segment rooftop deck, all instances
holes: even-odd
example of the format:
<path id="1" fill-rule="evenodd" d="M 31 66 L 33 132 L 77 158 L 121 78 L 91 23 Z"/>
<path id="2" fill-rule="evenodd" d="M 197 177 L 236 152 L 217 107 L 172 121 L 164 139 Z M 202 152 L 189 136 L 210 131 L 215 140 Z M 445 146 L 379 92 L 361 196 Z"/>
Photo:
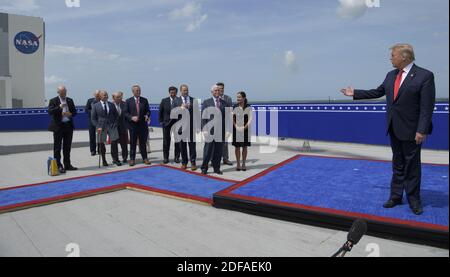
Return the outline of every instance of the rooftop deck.
<path id="1" fill-rule="evenodd" d="M 271 219 L 219 209 L 193 202 L 174 199 L 157 194 L 147 194 L 126 190 L 60 203 L 0 215 L 0 256 L 67 256 L 66 247 L 69 243 L 78 243 L 82 256 L 271 256 L 329 256 L 345 241 L 347 233 L 339 231 Z M 87 131 L 75 131 L 72 153 L 72 162 L 80 170 L 55 177 L 48 177 L 46 170 L 46 160 L 52 153 L 52 133 L 45 132 L 0 133 L 0 188 L 10 187 L 122 170 L 129 166 L 98 168 L 98 158 L 89 155 Z M 271 154 L 260 154 L 258 145 L 254 144 L 249 150 L 248 172 L 236 172 L 232 166 L 223 166 L 224 178 L 235 180 L 243 180 L 302 152 L 303 141 L 288 139 L 279 142 L 278 150 Z M 391 150 L 387 147 L 356 144 L 310 141 L 311 147 L 310 155 L 317 155 L 384 160 L 391 160 Z M 448 250 L 365 236 L 348 256 L 367 256 L 366 246 L 371 243 L 379 244 L 381 256 L 449 256 Z M 151 148 L 150 159 L 153 164 L 162 163 L 162 133 L 157 127 L 151 134 Z M 422 160 L 426 163 L 449 164 L 448 151 L 438 151 L 424 150 Z M 201 160 L 203 147 L 199 143 L 197 153 Z M 230 157 L 234 158 L 234 149 L 230 146 Z"/>

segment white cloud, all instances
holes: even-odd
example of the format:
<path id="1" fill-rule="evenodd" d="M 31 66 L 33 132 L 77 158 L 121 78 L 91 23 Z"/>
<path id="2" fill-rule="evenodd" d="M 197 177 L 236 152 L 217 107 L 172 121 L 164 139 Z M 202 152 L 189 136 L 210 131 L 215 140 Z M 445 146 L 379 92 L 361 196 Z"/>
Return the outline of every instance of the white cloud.
<path id="1" fill-rule="evenodd" d="M 358 18 L 364 15 L 368 8 L 367 3 L 366 5 L 366 0 L 339 0 L 340 5 L 339 6 L 337 12 L 340 17 L 346 19 L 353 19 Z"/>
<path id="2" fill-rule="evenodd" d="M 172 10 L 169 14 L 169 19 L 177 21 L 182 20 L 187 21 L 187 25 L 185 29 L 186 32 L 192 32 L 200 28 L 203 22 L 207 21 L 208 15 L 206 14 L 202 14 L 202 8 L 200 3 L 190 2 L 183 7 L 179 9 Z"/>
<path id="3" fill-rule="evenodd" d="M 284 59 L 284 63 L 287 68 L 291 71 L 294 72 L 298 70 L 298 66 L 297 59 L 295 53 L 291 50 L 287 50 L 289 51 L 285 51 Z"/>
<path id="4" fill-rule="evenodd" d="M 96 52 L 92 49 L 83 47 L 76 47 L 70 46 L 58 45 L 48 44 L 46 50 L 47 54 L 53 54 L 74 55 L 90 55 Z"/>
<path id="5" fill-rule="evenodd" d="M 121 55 L 108 53 L 81 46 L 81 47 L 48 44 L 46 48 L 46 53 L 50 55 L 57 56 L 67 56 L 82 57 L 88 59 L 94 60 L 113 61 L 131 61 L 130 59 L 119 56 Z"/>
<path id="6" fill-rule="evenodd" d="M 55 75 L 50 75 L 52 76 L 45 76 L 45 84 L 50 85 L 60 84 L 61 83 L 66 82 L 66 79 L 61 78 Z"/>
<path id="7" fill-rule="evenodd" d="M 195 21 L 191 23 L 186 27 L 186 31 L 189 32 L 195 31 L 196 29 L 200 28 L 201 24 L 205 21 L 206 21 L 208 17 L 207 14 L 205 14 L 200 17 L 196 19 L 195 20 Z"/>
<path id="8" fill-rule="evenodd" d="M 201 5 L 200 3 L 190 2 L 192 3 L 187 3 L 183 8 L 177 9 L 174 10 L 169 13 L 169 18 L 173 20 L 185 19 L 186 18 L 191 18 L 201 13 Z"/>
<path id="9" fill-rule="evenodd" d="M 2 2 L 0 5 L 0 11 L 5 11 L 9 13 L 14 13 L 31 12 L 36 10 L 40 8 L 39 7 L 36 2 L 36 0 L 2 0 Z"/>

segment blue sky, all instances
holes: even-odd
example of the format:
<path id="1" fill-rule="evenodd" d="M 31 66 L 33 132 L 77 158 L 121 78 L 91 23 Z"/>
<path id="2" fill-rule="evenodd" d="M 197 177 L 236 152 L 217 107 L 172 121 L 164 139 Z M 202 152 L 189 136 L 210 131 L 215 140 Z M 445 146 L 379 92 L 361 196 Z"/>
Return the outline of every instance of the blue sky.
<path id="1" fill-rule="evenodd" d="M 449 97 L 449 0 L 379 0 L 380 7 L 367 8 L 364 0 L 194 0 L 190 1 L 176 0 L 80 0 L 80 8 L 67 8 L 65 0 L 0 0 L 0 11 L 43 17 L 46 23 L 46 97 L 53 97 L 57 84 L 65 84 L 78 105 L 82 105 L 95 89 L 105 89 L 111 92 L 122 90 L 129 96 L 132 84 L 141 84 L 144 95 L 153 103 L 159 103 L 160 99 L 167 96 L 167 88 L 172 85 L 188 84 L 193 97 L 205 98 L 210 96 L 210 86 L 219 81 L 226 83 L 226 93 L 234 96 L 236 91 L 245 90 L 250 100 L 313 100 L 346 99 L 338 93 L 340 88 L 349 85 L 359 88 L 373 88 L 378 86 L 392 67 L 389 61 L 389 47 L 398 42 L 408 42 L 414 46 L 418 65 L 435 72 L 438 97 Z"/>

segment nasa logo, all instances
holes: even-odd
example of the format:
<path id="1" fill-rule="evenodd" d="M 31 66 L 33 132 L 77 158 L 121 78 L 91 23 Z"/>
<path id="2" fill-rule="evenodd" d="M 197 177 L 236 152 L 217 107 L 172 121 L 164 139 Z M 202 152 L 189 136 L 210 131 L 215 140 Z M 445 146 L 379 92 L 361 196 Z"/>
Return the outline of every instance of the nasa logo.
<path id="1" fill-rule="evenodd" d="M 30 32 L 25 31 L 19 33 L 15 36 L 14 41 L 15 46 L 18 51 L 24 54 L 32 54 L 36 52 L 39 48 L 40 43 L 39 42 L 40 35 L 39 37 Z"/>

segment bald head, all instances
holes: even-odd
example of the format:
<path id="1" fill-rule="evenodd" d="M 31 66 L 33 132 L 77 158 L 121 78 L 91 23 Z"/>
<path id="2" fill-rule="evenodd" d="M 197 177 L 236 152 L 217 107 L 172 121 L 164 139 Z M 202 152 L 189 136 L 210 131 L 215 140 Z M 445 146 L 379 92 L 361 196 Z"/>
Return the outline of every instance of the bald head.
<path id="1" fill-rule="evenodd" d="M 57 89 L 57 91 L 58 95 L 62 98 L 66 98 L 67 92 L 66 87 L 64 86 L 59 86 Z"/>

